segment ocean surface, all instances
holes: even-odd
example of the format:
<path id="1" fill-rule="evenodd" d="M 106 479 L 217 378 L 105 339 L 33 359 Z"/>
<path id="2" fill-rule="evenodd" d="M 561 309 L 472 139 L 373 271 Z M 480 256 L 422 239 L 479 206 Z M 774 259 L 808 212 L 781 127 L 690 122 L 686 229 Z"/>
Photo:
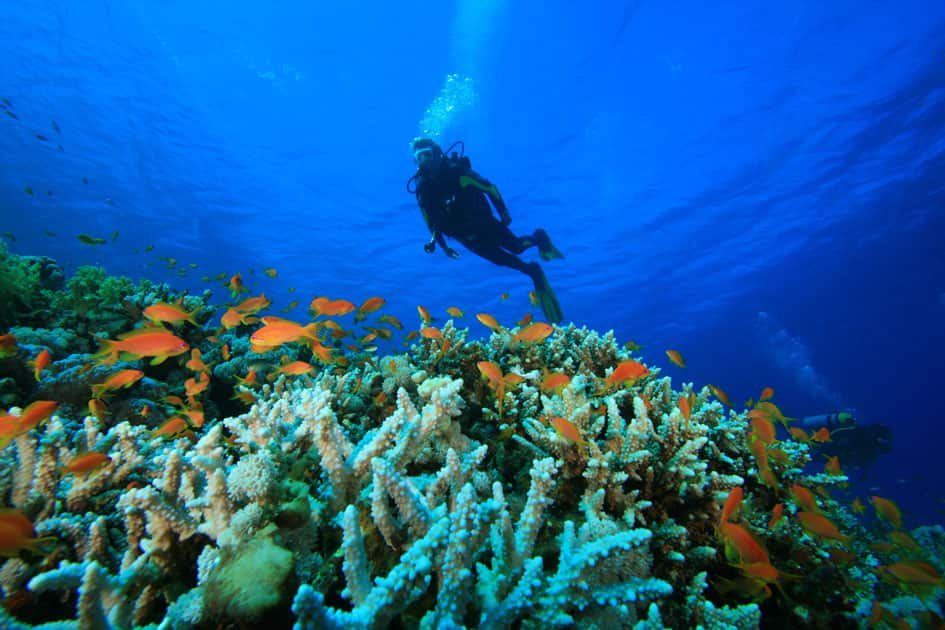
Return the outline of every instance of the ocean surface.
<path id="1" fill-rule="evenodd" d="M 852 494 L 878 494 L 898 500 L 911 524 L 943 522 L 945 416 L 945 2 L 658 3 L 480 2 L 337 3 L 45 2 L 7 2 L 0 25 L 0 94 L 13 116 L 0 116 L 0 218 L 12 253 L 52 256 L 69 271 L 86 264 L 101 264 L 111 273 L 162 281 L 224 301 L 227 291 L 200 276 L 240 272 L 250 289 L 264 290 L 279 308 L 320 294 L 360 301 L 374 294 L 388 298 L 387 312 L 413 323 L 417 304 L 441 314 L 452 305 L 510 322 L 529 310 L 527 277 L 462 251 L 458 260 L 422 251 L 429 234 L 405 182 L 415 171 L 408 145 L 415 136 L 431 135 L 445 147 L 461 139 L 475 169 L 498 185 L 511 211 L 516 232 L 546 228 L 565 258 L 544 265 L 565 313 L 564 320 L 638 342 L 643 360 L 657 364 L 677 382 L 716 383 L 738 403 L 774 386 L 779 407 L 792 418 L 852 409 L 861 424 L 884 423 L 894 435 L 894 449 L 854 475 Z M 666 361 L 665 349 L 679 349 L 688 364 L 684 370 Z M 92 247 L 75 238 L 80 233 L 106 238 L 107 244 Z M 472 337 L 489 332 L 468 316 Z"/>

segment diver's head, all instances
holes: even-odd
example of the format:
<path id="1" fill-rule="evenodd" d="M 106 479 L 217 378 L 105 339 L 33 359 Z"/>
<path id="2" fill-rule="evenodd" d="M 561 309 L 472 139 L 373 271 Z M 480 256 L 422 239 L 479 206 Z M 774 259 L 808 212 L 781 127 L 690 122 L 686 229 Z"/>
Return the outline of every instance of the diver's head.
<path id="1" fill-rule="evenodd" d="M 429 171 L 434 169 L 439 166 L 444 156 L 442 149 L 435 141 L 429 138 L 415 138 L 411 145 L 411 149 L 414 160 L 419 169 L 423 171 Z"/>

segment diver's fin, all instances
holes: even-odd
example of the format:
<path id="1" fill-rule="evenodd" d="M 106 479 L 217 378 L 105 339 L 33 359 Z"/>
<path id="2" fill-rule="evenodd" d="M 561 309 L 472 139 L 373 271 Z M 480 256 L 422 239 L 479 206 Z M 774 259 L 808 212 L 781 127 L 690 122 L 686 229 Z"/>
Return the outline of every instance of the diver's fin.
<path id="1" fill-rule="evenodd" d="M 545 318 L 551 323 L 556 324 L 561 322 L 563 318 L 563 314 L 559 302 L 544 273 L 536 262 L 535 266 L 538 267 L 538 272 L 533 278 L 535 293 Z"/>
<path id="2" fill-rule="evenodd" d="M 535 243 L 538 247 L 540 256 L 544 261 L 548 261 L 556 259 L 563 259 L 564 255 L 557 249 L 544 229 L 539 228 L 534 232 L 533 236 Z"/>

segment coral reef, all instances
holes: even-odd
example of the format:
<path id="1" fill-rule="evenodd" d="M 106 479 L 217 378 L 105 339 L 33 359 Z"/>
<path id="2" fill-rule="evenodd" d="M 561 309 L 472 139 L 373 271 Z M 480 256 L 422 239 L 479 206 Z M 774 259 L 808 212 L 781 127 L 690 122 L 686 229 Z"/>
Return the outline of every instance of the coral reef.
<path id="1" fill-rule="evenodd" d="M 362 305 L 347 328 L 325 317 L 266 352 L 252 352 L 247 336 L 261 327 L 245 324 L 214 332 L 206 297 L 176 296 L 165 287 L 111 279 L 88 267 L 59 290 L 33 288 L 58 311 L 14 329 L 19 352 L 0 368 L 15 384 L 5 426 L 16 428 L 30 413 L 28 402 L 51 399 L 59 403 L 51 415 L 10 434 L 9 445 L 0 451 L 0 493 L 11 510 L 0 517 L 30 521 L 30 535 L 6 543 L 0 576 L 2 627 L 156 627 L 191 628 L 260 625 L 303 628 L 456 627 L 726 627 L 854 625 L 886 610 L 918 620 L 924 611 L 941 611 L 942 528 L 917 529 L 913 541 L 939 554 L 936 567 L 923 570 L 904 530 L 890 524 L 886 547 L 828 489 L 846 480 L 838 469 L 810 474 L 811 450 L 805 440 L 773 436 L 780 411 L 768 401 L 740 413 L 716 400 L 710 387 L 677 386 L 656 367 L 641 364 L 612 337 L 571 325 L 533 343 L 514 339 L 516 330 L 498 329 L 480 343 L 452 321 L 422 335 L 406 352 L 377 356 L 367 344 L 390 329 L 365 321 L 370 310 Z M 113 335 L 130 330 L 148 305 L 174 302 L 200 319 L 171 329 L 195 351 L 153 366 L 138 356 L 108 367 L 93 356 L 93 327 Z M 88 414 L 91 386 L 122 369 L 146 373 L 131 386 L 103 394 L 109 413 Z M 45 348 L 55 357 L 38 381 L 26 362 Z M 297 377 L 279 371 L 282 366 L 312 361 Z M 99 457 L 93 470 L 75 464 L 89 454 Z M 825 522 L 837 525 L 845 535 L 833 537 Z M 548 374 L 567 375 L 551 387 Z M 261 326 L 290 324 L 269 318 Z"/>

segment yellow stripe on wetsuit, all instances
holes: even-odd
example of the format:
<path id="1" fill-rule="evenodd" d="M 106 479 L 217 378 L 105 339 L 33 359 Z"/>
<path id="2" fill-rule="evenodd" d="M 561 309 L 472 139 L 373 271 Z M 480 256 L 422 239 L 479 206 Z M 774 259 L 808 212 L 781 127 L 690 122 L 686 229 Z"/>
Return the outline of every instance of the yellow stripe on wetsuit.
<path id="1" fill-rule="evenodd" d="M 487 186 L 473 178 L 466 175 L 461 175 L 459 178 L 459 183 L 462 188 L 472 185 L 474 187 L 490 195 L 494 199 L 501 199 L 500 195 L 495 185 L 491 185 Z"/>

